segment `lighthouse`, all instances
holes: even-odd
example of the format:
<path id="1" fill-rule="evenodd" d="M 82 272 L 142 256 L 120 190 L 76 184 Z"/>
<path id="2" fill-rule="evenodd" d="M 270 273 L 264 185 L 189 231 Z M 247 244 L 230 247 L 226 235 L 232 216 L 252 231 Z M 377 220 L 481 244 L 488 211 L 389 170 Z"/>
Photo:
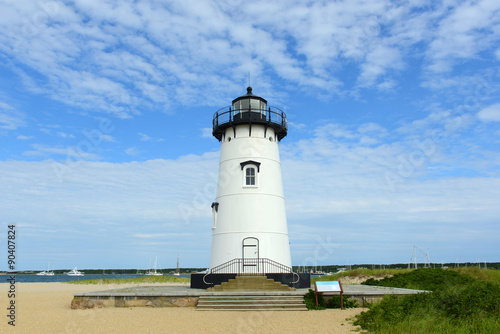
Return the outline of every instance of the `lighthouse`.
<path id="1" fill-rule="evenodd" d="M 212 243 L 210 268 L 215 268 L 233 260 L 237 262 L 229 271 L 250 272 L 279 271 L 278 266 L 265 265 L 262 259 L 267 259 L 281 265 L 291 268 L 291 260 L 279 152 L 279 143 L 287 134 L 287 121 L 285 113 L 279 109 L 268 106 L 266 99 L 252 94 L 252 88 L 248 86 L 246 94 L 233 100 L 231 106 L 220 109 L 213 116 L 213 136 L 219 140 L 221 144 L 218 185 L 216 198 L 212 206 L 213 221 L 212 228 Z"/>
<path id="2" fill-rule="evenodd" d="M 220 143 L 220 159 L 217 191 L 215 199 L 211 205 L 212 215 L 211 229 L 212 235 L 210 266 L 206 273 L 191 274 L 191 288 L 206 288 L 223 282 L 238 275 L 264 275 L 274 280 L 296 287 L 309 287 L 309 275 L 293 273 L 292 268 L 279 150 L 279 143 L 287 135 L 288 127 L 286 114 L 278 108 L 270 106 L 264 98 L 253 94 L 252 87 L 247 87 L 247 93 L 233 100 L 230 106 L 219 109 L 213 116 L 213 135 Z"/>
<path id="3" fill-rule="evenodd" d="M 213 136 L 221 143 L 218 183 L 216 198 L 211 205 L 212 215 L 212 238 L 210 267 L 205 274 L 191 274 L 191 287 L 206 288 L 223 282 L 240 275 L 261 275 L 291 286 L 302 287 L 299 281 L 303 281 L 304 287 L 309 287 L 309 277 L 302 278 L 302 274 L 293 273 L 292 269 L 288 231 L 279 152 L 279 143 L 287 134 L 288 129 L 286 115 L 282 110 L 268 105 L 265 99 L 254 94 L 249 86 L 246 94 L 233 100 L 230 106 L 219 109 L 213 116 Z"/>

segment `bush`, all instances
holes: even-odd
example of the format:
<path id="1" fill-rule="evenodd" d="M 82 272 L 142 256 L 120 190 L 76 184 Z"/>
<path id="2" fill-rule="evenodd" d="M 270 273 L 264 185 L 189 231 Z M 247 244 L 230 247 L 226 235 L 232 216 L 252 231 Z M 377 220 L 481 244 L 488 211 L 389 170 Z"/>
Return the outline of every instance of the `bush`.
<path id="1" fill-rule="evenodd" d="M 326 309 L 325 303 L 322 292 L 318 294 L 318 306 L 316 306 L 316 302 L 315 291 L 311 289 L 309 289 L 308 294 L 307 292 L 304 296 L 304 301 L 306 305 L 309 310 L 313 309 L 316 310 L 321 310 Z"/>
<path id="2" fill-rule="evenodd" d="M 476 314 L 483 314 L 500 316 L 500 286 L 492 283 L 480 281 L 477 281 L 473 283 L 462 287 L 449 288 L 435 295 L 441 310 L 445 312 L 447 316 L 455 319 L 460 318 L 464 319 L 472 316 Z"/>
<path id="3" fill-rule="evenodd" d="M 327 308 L 340 308 L 340 295 L 328 296 L 330 298 L 325 303 L 325 299 L 322 293 L 318 293 L 318 306 L 316 306 L 315 291 L 311 289 L 307 292 L 304 297 L 304 301 L 306 305 L 309 310 L 313 309 L 316 310 L 323 310 Z M 343 295 L 343 302 L 344 308 L 353 308 L 358 307 L 357 301 L 349 296 Z"/>
<path id="4" fill-rule="evenodd" d="M 474 278 L 459 273 L 454 271 L 439 269 L 441 268 L 420 268 L 407 273 L 394 275 L 395 276 L 386 278 L 380 280 L 376 280 L 372 278 L 362 283 L 364 285 L 373 285 L 423 290 L 432 291 L 442 290 L 448 286 L 463 285 L 474 282 Z"/>
<path id="5" fill-rule="evenodd" d="M 340 295 L 337 295 L 333 296 L 328 296 L 330 297 L 326 302 L 325 306 L 327 307 L 325 308 L 341 308 L 341 300 Z M 346 308 L 354 308 L 358 307 L 358 304 L 356 299 L 352 298 L 352 296 L 343 295 L 343 307 Z"/>
<path id="6" fill-rule="evenodd" d="M 386 295 L 379 304 L 371 305 L 369 310 L 356 316 L 355 325 L 360 325 L 363 329 L 385 333 L 396 333 L 400 332 L 415 333 L 500 333 L 500 284 L 483 281 L 451 271 L 446 271 L 439 269 L 419 269 L 410 273 L 401 275 L 392 280 L 390 278 L 375 282 L 377 285 L 407 288 L 411 286 L 427 290 L 431 290 L 435 292 L 402 296 Z M 374 282 L 365 282 L 370 284 Z"/>

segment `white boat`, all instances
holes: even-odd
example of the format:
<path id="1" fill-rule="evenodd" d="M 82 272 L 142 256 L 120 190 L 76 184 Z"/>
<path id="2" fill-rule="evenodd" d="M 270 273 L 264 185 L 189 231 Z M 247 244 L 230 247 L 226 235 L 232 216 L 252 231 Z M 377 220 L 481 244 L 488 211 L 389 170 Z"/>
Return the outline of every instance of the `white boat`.
<path id="1" fill-rule="evenodd" d="M 152 270 L 147 270 L 149 271 L 145 273 L 145 275 L 150 276 L 163 276 L 163 274 L 158 272 L 157 271 L 157 257 L 155 258 L 154 269 Z"/>
<path id="2" fill-rule="evenodd" d="M 84 276 L 84 273 L 80 271 L 77 270 L 77 267 L 74 268 L 74 269 L 66 273 L 65 274 L 69 276 Z"/>
<path id="3" fill-rule="evenodd" d="M 41 276 L 54 276 L 54 272 L 52 271 L 50 271 L 50 262 L 49 262 L 47 271 L 42 271 L 36 274 L 36 275 Z"/>

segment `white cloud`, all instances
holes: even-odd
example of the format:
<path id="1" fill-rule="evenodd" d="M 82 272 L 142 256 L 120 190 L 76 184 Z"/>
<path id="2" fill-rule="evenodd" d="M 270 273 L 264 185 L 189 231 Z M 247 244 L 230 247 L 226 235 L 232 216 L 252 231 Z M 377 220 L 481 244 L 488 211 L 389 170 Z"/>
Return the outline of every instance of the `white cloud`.
<path id="1" fill-rule="evenodd" d="M 17 138 L 19 140 L 30 140 L 36 138 L 33 136 L 28 136 L 22 135 L 18 135 Z"/>
<path id="2" fill-rule="evenodd" d="M 98 155 L 93 152 L 95 149 L 90 143 L 86 142 L 80 142 L 78 145 L 65 147 L 61 146 L 55 146 L 53 147 L 45 145 L 39 144 L 35 144 L 31 145 L 35 150 L 31 151 L 27 151 L 23 152 L 23 155 L 27 156 L 48 157 L 52 157 L 52 155 L 61 156 L 68 160 L 74 161 L 91 160 L 95 161 L 101 159 Z"/>
<path id="3" fill-rule="evenodd" d="M 108 142 L 116 142 L 116 141 L 112 136 L 104 134 L 102 134 L 101 137 L 103 141 Z"/>
<path id="4" fill-rule="evenodd" d="M 140 155 L 140 151 L 137 147 L 133 146 L 135 147 L 130 147 L 125 150 L 125 153 L 130 156 L 138 156 Z"/>
<path id="5" fill-rule="evenodd" d="M 12 107 L 6 103 L 0 101 L 0 129 L 14 130 L 25 125 L 25 116 L 20 112 L 16 110 Z"/>
<path id="6" fill-rule="evenodd" d="M 53 257 L 52 262 L 61 265 L 65 261 L 82 261 L 81 254 L 89 256 L 88 239 L 100 244 L 99 249 L 115 249 L 109 254 L 112 259 L 117 248 L 122 255 L 117 260 L 126 267 L 141 261 L 144 249 L 134 244 L 136 238 L 161 238 L 160 247 L 149 249 L 153 253 L 176 253 L 182 246 L 188 254 L 199 247 L 184 247 L 195 240 L 206 253 L 209 247 L 210 226 L 203 223 L 210 220 L 210 205 L 216 193 L 206 193 L 206 184 L 216 185 L 210 173 L 217 169 L 217 155 L 209 154 L 204 156 L 194 156 L 171 160 L 155 160 L 120 164 L 85 162 L 78 164 L 73 161 L 69 163 L 48 160 L 34 163 L 15 161 L 0 162 L 0 189 L 13 189 L 7 196 L 0 194 L 0 208 L 3 222 L 14 222 L 23 227 L 23 238 L 28 246 L 24 249 L 31 259 L 23 264 L 28 267 L 46 251 L 49 244 Z M 77 251 L 81 248 L 82 253 L 66 260 L 65 255 L 69 249 Z M 134 257 L 137 261 L 124 264 L 125 257 L 129 261 Z M 21 203 L 27 203 L 27 207 L 20 211 Z M 57 234 L 49 235 L 50 230 L 58 230 Z M 91 268 L 94 264 L 89 260 L 87 265 Z M 107 232 L 97 231 L 103 226 Z M 65 263 L 69 267 L 75 264 Z"/>
<path id="7" fill-rule="evenodd" d="M 212 128 L 203 128 L 202 131 L 201 137 L 204 138 L 212 138 Z"/>
<path id="8" fill-rule="evenodd" d="M 76 137 L 75 136 L 71 134 L 69 134 L 62 132 L 58 132 L 55 134 L 59 137 L 63 138 L 67 138 L 71 139 Z"/>
<path id="9" fill-rule="evenodd" d="M 83 114 L 91 120 L 104 113 L 120 119 L 113 124 L 122 130 L 98 137 L 104 142 L 127 142 L 123 136 L 130 118 L 156 115 L 201 106 L 218 106 L 240 94 L 249 70 L 260 90 L 258 94 L 288 109 L 310 97 L 311 113 L 297 123 L 298 114 L 290 113 L 290 136 L 280 143 L 291 234 L 328 232 L 352 240 L 364 240 L 361 232 L 370 234 L 400 232 L 403 240 L 408 225 L 435 228 L 430 222 L 443 223 L 439 236 L 450 236 L 449 224 L 456 224 L 466 236 L 466 219 L 488 225 L 488 217 L 499 216 L 493 200 L 498 197 L 498 155 L 477 140 L 490 135 L 478 121 L 499 122 L 494 60 L 499 60 L 499 1 L 430 2 L 426 1 L 392 2 L 375 0 L 270 2 L 265 0 L 212 2 L 186 1 L 136 1 L 104 2 L 95 0 L 70 2 L 1 2 L 0 51 L 21 83 L 18 89 L 70 105 L 68 122 L 78 122 Z M 1 196 L 2 215 L 27 225 L 28 238 L 50 244 L 37 235 L 58 230 L 78 241 L 77 233 L 92 233 L 88 226 L 116 231 L 116 226 L 123 227 L 123 233 L 91 235 L 105 245 L 120 245 L 165 235 L 165 240 L 153 244 L 173 248 L 176 241 L 192 244 L 187 238 L 176 240 L 169 229 L 178 229 L 176 236 L 197 230 L 176 225 L 188 215 L 194 224 L 210 223 L 209 197 L 204 189 L 214 185 L 217 165 L 216 155 L 187 156 L 174 160 L 160 160 L 126 163 L 99 163 L 99 148 L 87 146 L 85 139 L 74 146 L 57 146 L 61 138 L 84 138 L 73 125 L 43 124 L 63 115 L 50 111 L 18 111 L 17 103 L 0 103 L 0 130 L 15 130 L 38 116 L 39 131 L 51 135 L 52 142 L 35 144 L 24 155 L 32 159 L 58 158 L 37 163 L 1 162 L 0 189 L 15 189 L 11 196 Z M 413 104 L 397 112 L 391 111 L 375 122 L 371 109 L 363 117 L 333 116 L 316 100 L 332 98 L 349 108 L 353 95 L 377 109 L 377 98 L 396 110 L 406 103 Z M 116 148 L 120 160 L 146 156 L 131 143 Z M 193 123 L 200 133 L 191 146 L 211 136 L 211 129 Z M 463 106 L 489 105 L 475 115 L 463 113 Z M 138 131 L 138 140 L 152 143 L 164 140 Z M 315 243 L 309 236 L 299 247 Z M 374 222 L 383 228 L 366 230 Z M 26 135 L 17 135 L 18 140 L 34 139 Z M 338 225 L 357 227 L 341 231 Z M 30 211 L 19 205 L 29 203 Z M 38 220 L 46 218 L 47 228 Z M 430 236 L 423 232 L 420 241 Z M 76 243 L 84 250 L 89 245 Z"/>
<path id="10" fill-rule="evenodd" d="M 500 4 L 494 1 L 484 0 L 483 1 L 471 2 L 467 1 L 459 4 L 448 12 L 441 21 L 437 22 L 438 26 L 436 36 L 430 43 L 427 52 L 427 56 L 431 62 L 429 68 L 435 72 L 445 72 L 450 70 L 456 62 L 462 59 L 472 58 L 476 57 L 479 53 L 488 48 L 500 38 L 499 28 L 500 24 L 498 17 L 500 10 Z"/>
<path id="11" fill-rule="evenodd" d="M 298 1 L 293 4 L 259 1 L 249 4 L 242 2 L 235 6 L 208 3 L 194 6 L 189 2 L 175 2 L 169 5 L 146 1 L 139 3 L 124 1 L 112 5 L 95 2 L 56 3 L 50 12 L 37 5 L 25 6 L 15 2 L 2 4 L 0 10 L 11 15 L 0 27 L 5 33 L 0 38 L 0 49 L 41 76 L 34 76 L 19 68 L 18 72 L 30 88 L 60 101 L 89 110 L 105 112 L 124 119 L 137 115 L 142 107 L 165 111 L 173 104 L 191 104 L 217 105 L 221 99 L 232 95 L 246 78 L 249 69 L 262 86 L 267 88 L 266 96 L 278 95 L 267 74 L 272 70 L 282 79 L 318 96 L 328 96 L 339 93 L 343 83 L 336 72 L 346 63 L 354 64 L 359 70 L 357 85 L 391 91 L 397 86 L 396 74 L 406 68 L 406 59 L 411 58 L 414 45 L 422 47 L 431 67 L 449 68 L 455 59 L 472 57 L 499 38 L 495 31 L 498 6 L 484 1 L 476 4 L 463 3 L 457 6 L 433 5 L 431 11 L 422 11 L 422 4 L 413 2 L 397 5 L 376 1 L 346 1 L 327 3 Z M 488 30 L 482 37 L 475 32 L 482 29 Z M 238 18 L 238 25 L 233 24 L 235 14 Z M 435 25 L 439 31 L 433 33 Z"/>
<path id="12" fill-rule="evenodd" d="M 152 141 L 152 138 L 149 136 L 142 133 L 139 133 L 140 139 L 142 141 Z"/>
<path id="13" fill-rule="evenodd" d="M 152 142 L 160 142 L 164 141 L 164 139 L 158 138 L 153 138 L 148 135 L 142 133 L 138 133 L 141 141 Z"/>
<path id="14" fill-rule="evenodd" d="M 431 247 L 440 247 L 441 238 L 429 241 L 429 234 L 456 238 L 466 243 L 471 230 L 479 227 L 489 235 L 497 229 L 489 217 L 496 217 L 500 214 L 497 201 L 500 182 L 498 175 L 476 176 L 450 175 L 446 178 L 435 177 L 444 169 L 451 168 L 455 170 L 474 169 L 462 156 L 455 157 L 452 150 L 433 151 L 423 164 L 417 164 L 407 143 L 412 141 L 413 133 L 395 137 L 378 124 L 368 123 L 357 127 L 340 127 L 335 124 L 326 124 L 315 131 L 316 135 L 298 142 L 281 142 L 283 178 L 290 232 L 295 263 L 303 262 L 312 253 L 306 249 L 317 243 L 316 237 L 332 235 L 343 248 L 348 247 L 352 261 L 364 259 L 355 246 L 345 245 L 345 238 L 373 246 L 373 236 L 377 234 L 377 242 L 393 245 L 395 235 L 403 244 L 395 246 L 399 252 L 416 243 L 425 243 Z M 129 260 L 144 261 L 144 255 L 158 249 L 165 253 L 177 251 L 178 243 L 190 245 L 189 263 L 202 266 L 209 259 L 200 259 L 199 254 L 209 253 L 211 217 L 210 204 L 214 199 L 217 186 L 218 153 L 208 153 L 202 156 L 190 155 L 174 160 L 154 160 L 124 163 L 84 162 L 77 164 L 52 161 L 31 162 L 9 161 L 0 163 L 0 189 L 12 189 L 0 202 L 2 219 L 26 225 L 24 233 L 27 254 L 38 253 L 53 237 L 49 231 L 57 229 L 72 245 L 72 249 L 86 248 L 88 238 L 101 243 L 104 250 L 117 250 Z M 475 152 L 474 164 L 497 164 L 500 160 L 492 161 L 488 152 Z M 379 139 L 381 135 L 392 137 L 393 144 L 369 142 L 370 147 L 365 146 L 367 138 Z M 400 156 L 413 165 L 413 172 L 402 170 Z M 38 151 L 65 154 L 64 149 L 40 147 Z M 385 177 L 390 172 L 397 178 L 397 184 L 392 188 Z M 427 233 L 418 234 L 407 232 L 416 226 Z M 487 239 L 484 244 L 493 246 L 493 240 Z M 67 249 L 68 245 L 59 242 L 60 247 Z M 142 241 L 154 239 L 153 244 Z M 105 231 L 97 231 L 105 225 Z"/>
<path id="15" fill-rule="evenodd" d="M 358 131 L 361 133 L 365 134 L 366 133 L 379 133 L 386 134 L 388 130 L 378 124 L 374 123 L 364 123 L 358 127 Z"/>
<path id="16" fill-rule="evenodd" d="M 168 5 L 151 1 L 104 4 L 95 1 L 68 3 L 53 2 L 50 11 L 37 4 L 26 5 L 14 2 L 0 4 L 0 11 L 11 15 L 0 26 L 5 33 L 0 38 L 0 50 L 40 75 L 33 75 L 19 67 L 17 71 L 31 90 L 45 94 L 56 100 L 95 112 L 104 112 L 123 119 L 137 116 L 142 108 L 169 112 L 172 105 L 215 105 L 237 92 L 250 70 L 269 97 L 279 95 L 271 82 L 270 72 L 276 73 L 280 79 L 318 97 L 327 97 L 360 87 L 376 87 L 385 92 L 398 88 L 399 75 L 414 58 L 425 57 L 429 68 L 439 72 L 449 70 L 459 59 L 472 59 L 499 40 L 498 4 L 487 0 L 473 3 L 423 5 L 420 1 L 395 4 L 379 1 L 360 1 L 314 2 L 295 1 L 292 5 L 285 2 L 229 2 L 222 4 L 204 3 L 193 6 L 191 2 L 174 2 Z M 339 72 L 345 64 L 352 64 L 358 73 L 354 84 L 341 81 Z M 235 16 L 239 24 L 234 25 Z"/>
<path id="17" fill-rule="evenodd" d="M 488 106 L 479 111 L 477 115 L 480 120 L 484 122 L 496 122 L 500 121 L 500 103 L 499 103 Z"/>
<path id="18" fill-rule="evenodd" d="M 358 82 L 361 87 L 370 86 L 375 85 L 376 79 L 385 74 L 387 70 L 394 69 L 400 69 L 402 66 L 400 51 L 396 48 L 382 45 L 377 45 L 367 53 L 365 63 L 361 65 L 361 73 L 358 78 Z M 379 87 L 381 88 L 391 88 L 394 84 L 390 85 L 386 84 Z"/>

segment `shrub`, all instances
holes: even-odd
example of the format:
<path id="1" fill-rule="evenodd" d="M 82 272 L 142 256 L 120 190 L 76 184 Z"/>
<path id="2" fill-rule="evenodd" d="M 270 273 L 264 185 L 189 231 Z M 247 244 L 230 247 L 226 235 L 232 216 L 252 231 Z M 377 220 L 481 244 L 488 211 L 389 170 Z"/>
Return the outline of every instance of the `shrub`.
<path id="1" fill-rule="evenodd" d="M 318 306 L 316 306 L 315 291 L 311 289 L 307 292 L 304 297 L 304 301 L 308 309 L 323 310 L 327 308 L 340 308 L 340 295 L 328 296 L 330 298 L 326 302 L 323 293 L 318 293 Z M 358 307 L 357 300 L 345 295 L 343 297 L 343 302 L 344 308 L 353 308 Z"/>
<path id="2" fill-rule="evenodd" d="M 341 308 L 341 300 L 340 295 L 335 295 L 333 296 L 329 296 L 329 298 L 326 302 L 325 304 L 326 308 Z M 346 308 L 354 308 L 358 307 L 358 304 L 356 299 L 350 297 L 353 297 L 351 296 L 344 295 L 343 298 L 343 307 Z"/>
<path id="3" fill-rule="evenodd" d="M 427 290 L 434 290 L 434 292 L 403 296 L 386 295 L 380 303 L 371 305 L 369 310 L 356 316 L 355 325 L 359 325 L 364 329 L 381 333 L 396 333 L 400 332 L 415 333 L 500 333 L 500 284 L 483 281 L 451 271 L 446 271 L 439 269 L 419 269 L 407 274 L 379 281 L 365 283 L 406 288 L 412 286 Z"/>
<path id="4" fill-rule="evenodd" d="M 309 289 L 308 294 L 307 292 L 304 296 L 304 301 L 306 305 L 309 310 L 313 309 L 316 310 L 322 310 L 326 308 L 325 303 L 322 292 L 318 294 L 318 306 L 316 306 L 316 302 L 315 291 L 311 289 Z"/>
<path id="5" fill-rule="evenodd" d="M 426 290 L 429 291 L 435 291 L 443 289 L 448 286 L 457 285 L 462 285 L 474 282 L 474 278 L 459 273 L 454 271 L 439 269 L 441 268 L 420 268 L 407 273 L 394 275 L 393 277 L 385 278 L 381 280 L 369 279 L 361 284 L 366 285 L 373 285 L 402 288 Z"/>
<path id="6" fill-rule="evenodd" d="M 441 310 L 445 312 L 447 316 L 455 319 L 458 318 L 467 318 L 477 314 L 495 315 L 500 317 L 500 286 L 489 282 L 477 281 L 465 286 L 450 288 L 436 294 L 436 300 Z"/>

